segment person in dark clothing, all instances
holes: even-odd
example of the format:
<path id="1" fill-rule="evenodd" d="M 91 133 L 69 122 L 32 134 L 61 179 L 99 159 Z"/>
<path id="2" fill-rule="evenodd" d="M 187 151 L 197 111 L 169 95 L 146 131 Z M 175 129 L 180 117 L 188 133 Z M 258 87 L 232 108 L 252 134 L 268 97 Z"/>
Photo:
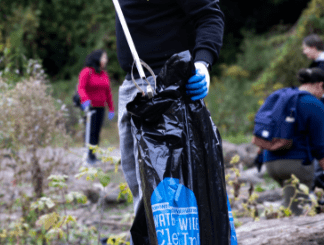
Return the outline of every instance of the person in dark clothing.
<path id="1" fill-rule="evenodd" d="M 85 67 L 81 71 L 79 75 L 78 92 L 80 96 L 82 110 L 86 111 L 90 110 L 91 114 L 90 135 L 89 142 L 85 142 L 86 144 L 97 145 L 99 144 L 99 137 L 102 126 L 105 113 L 105 106 L 109 107 L 108 119 L 112 120 L 114 116 L 114 105 L 112 96 L 111 91 L 110 82 L 108 74 L 105 70 L 107 63 L 107 53 L 102 50 L 95 50 L 87 56 L 85 63 Z M 97 162 L 96 156 L 93 151 L 89 149 L 87 158 L 86 160 L 88 164 L 93 164 Z"/>
<path id="2" fill-rule="evenodd" d="M 285 186 L 285 181 L 291 178 L 291 174 L 294 174 L 300 181 L 311 189 L 313 184 L 314 166 L 312 162 L 315 158 L 319 161 L 319 165 L 324 169 L 324 105 L 319 100 L 324 92 L 324 71 L 319 68 L 311 68 L 309 69 L 301 69 L 298 73 L 298 79 L 301 84 L 299 90 L 309 91 L 309 94 L 301 95 L 297 103 L 297 115 L 296 119 L 297 125 L 294 133 L 293 146 L 286 153 L 279 153 L 266 150 L 263 150 L 263 160 L 266 164 L 269 175 L 277 181 L 281 186 Z M 284 188 L 284 200 L 283 205 L 287 207 L 289 205 L 291 197 L 295 194 L 294 188 L 288 186 Z M 293 202 L 291 208 L 294 213 L 298 215 L 302 213 L 302 209 L 297 206 L 301 203 L 299 202 Z M 304 197 L 304 195 L 297 195 L 297 197 Z"/>
<path id="3" fill-rule="evenodd" d="M 157 75 L 165 62 L 174 54 L 189 49 L 194 57 L 195 62 L 200 61 L 205 62 L 209 67 L 217 60 L 222 43 L 224 20 L 223 13 L 220 11 L 217 0 L 205 0 L 201 1 L 189 0 L 182 1 L 164 0 L 149 1 L 133 0 L 121 0 L 119 2 L 123 12 L 138 53 L 140 58 L 148 64 Z M 130 80 L 130 73 L 133 59 L 119 20 L 117 16 L 116 21 L 117 49 L 119 62 L 122 68 L 128 73 L 125 79 Z M 139 76 L 135 74 L 135 79 Z"/>
<path id="4" fill-rule="evenodd" d="M 310 68 L 318 67 L 319 68 L 323 70 L 324 70 L 324 44 L 321 38 L 316 34 L 312 34 L 307 36 L 306 36 L 303 41 L 303 52 L 307 57 L 308 59 L 312 60 L 312 62 L 309 67 Z M 314 191 L 315 187 L 324 188 L 323 182 L 322 179 L 324 179 L 324 174 L 321 167 L 316 159 L 314 159 L 314 169 L 315 167 L 314 183 L 312 188 Z M 324 99 L 323 95 L 321 99 L 320 97 L 321 102 L 324 103 Z"/>
<path id="5" fill-rule="evenodd" d="M 324 44 L 321 38 L 316 34 L 312 34 L 304 38 L 302 46 L 304 55 L 309 59 L 313 61 L 310 66 L 309 68 L 317 67 L 322 69 L 323 71 L 324 69 Z"/>
<path id="6" fill-rule="evenodd" d="M 186 93 L 194 100 L 202 99 L 207 96 L 210 82 L 209 73 L 212 65 L 217 61 L 222 44 L 224 27 L 224 16 L 218 4 L 218 0 L 156 0 L 152 1 L 134 0 L 119 0 L 120 5 L 123 12 L 137 51 L 140 58 L 150 66 L 157 76 L 165 63 L 174 54 L 189 50 L 193 58 L 196 70 L 192 77 L 188 80 L 186 87 Z M 123 172 L 129 187 L 133 195 L 135 213 L 137 212 L 142 195 L 141 182 L 138 164 L 138 155 L 137 144 L 132 135 L 130 117 L 126 109 L 126 104 L 132 100 L 139 91 L 134 85 L 131 79 L 131 71 L 133 62 L 133 58 L 121 25 L 118 17 L 116 14 L 116 25 L 117 47 L 118 60 L 123 70 L 127 73 L 126 78 L 119 89 L 118 121 L 120 141 L 121 159 L 121 164 Z M 135 72 L 134 76 L 138 85 L 144 86 L 135 68 Z M 154 89 L 154 84 L 153 77 L 146 74 L 148 80 Z"/>

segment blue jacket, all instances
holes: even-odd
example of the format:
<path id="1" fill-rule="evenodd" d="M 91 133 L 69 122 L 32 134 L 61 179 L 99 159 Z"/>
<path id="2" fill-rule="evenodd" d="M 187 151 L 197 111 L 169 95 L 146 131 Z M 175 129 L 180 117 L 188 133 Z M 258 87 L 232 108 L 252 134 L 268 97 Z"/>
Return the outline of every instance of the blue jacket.
<path id="1" fill-rule="evenodd" d="M 293 139 L 293 145 L 291 149 L 287 152 L 279 154 L 280 153 L 272 152 L 265 150 L 263 152 L 263 158 L 264 162 L 272 161 L 280 159 L 299 159 L 304 160 L 304 164 L 309 164 L 314 158 L 318 159 L 322 159 L 324 156 L 324 130 L 322 130 L 324 126 L 324 104 L 313 95 L 309 94 L 300 96 L 297 105 L 297 122 L 295 132 L 295 136 Z"/>

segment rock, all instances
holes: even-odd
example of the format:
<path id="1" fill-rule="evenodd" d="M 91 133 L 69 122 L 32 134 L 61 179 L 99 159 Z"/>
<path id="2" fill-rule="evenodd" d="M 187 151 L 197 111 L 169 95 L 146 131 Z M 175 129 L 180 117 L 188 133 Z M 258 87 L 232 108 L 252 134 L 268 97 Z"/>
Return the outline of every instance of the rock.
<path id="1" fill-rule="evenodd" d="M 223 145 L 224 163 L 226 167 L 231 167 L 231 166 L 230 162 L 233 156 L 238 155 L 240 156 L 240 161 L 243 162 L 244 166 L 246 166 L 249 168 L 253 167 L 254 165 L 253 163 L 255 158 L 257 155 L 258 147 L 257 147 L 251 143 L 247 143 L 238 145 L 225 141 L 223 141 L 222 147 Z"/>
<path id="2" fill-rule="evenodd" d="M 266 220 L 262 220 L 255 222 L 249 222 L 243 225 L 236 229 L 237 236 L 239 245 L 309 245 L 317 245 L 324 244 L 324 232 L 323 234 L 324 226 L 324 214 L 319 214 L 313 217 L 290 217 L 280 219 Z"/>
<path id="3" fill-rule="evenodd" d="M 83 190 L 84 195 L 86 195 L 88 200 L 92 203 L 97 203 L 99 199 L 100 196 L 99 191 L 98 191 L 94 189 L 87 189 Z"/>
<path id="4" fill-rule="evenodd" d="M 254 184 L 263 183 L 264 181 L 263 177 L 266 172 L 266 168 L 262 168 L 260 172 L 259 173 L 256 167 L 248 169 L 247 170 L 241 171 L 241 176 L 239 177 L 239 181 L 245 183 L 250 183 Z"/>
<path id="5" fill-rule="evenodd" d="M 104 200 L 104 204 L 115 204 L 122 203 L 126 202 L 126 200 L 122 198 L 118 199 L 119 193 L 119 186 L 115 184 L 111 183 L 105 188 L 99 183 L 93 183 L 93 184 L 84 189 L 83 188 L 83 192 L 92 203 L 96 203 L 99 201 L 100 197 L 103 202 Z"/>
<path id="6" fill-rule="evenodd" d="M 282 198 L 282 190 L 280 189 L 276 189 L 274 190 L 267 190 L 263 192 L 260 192 L 256 193 L 260 196 L 257 198 L 257 202 L 260 203 L 269 202 L 273 202 L 280 201 Z"/>

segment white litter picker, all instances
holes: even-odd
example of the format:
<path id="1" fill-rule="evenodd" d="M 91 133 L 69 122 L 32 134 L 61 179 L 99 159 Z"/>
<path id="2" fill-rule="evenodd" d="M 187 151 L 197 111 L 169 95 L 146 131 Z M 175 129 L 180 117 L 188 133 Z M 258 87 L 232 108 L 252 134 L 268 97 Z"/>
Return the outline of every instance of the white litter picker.
<path id="1" fill-rule="evenodd" d="M 156 79 L 155 75 L 153 71 L 145 62 L 140 59 L 138 55 L 136 50 L 125 19 L 119 3 L 118 0 L 112 0 L 114 4 L 115 8 L 116 11 L 122 27 L 127 41 L 133 57 L 134 61 L 132 66 L 131 73 L 132 80 L 135 85 L 141 92 L 143 96 L 145 96 L 145 92 L 141 89 L 135 81 L 133 74 L 133 69 L 135 63 L 142 82 L 144 81 L 148 84 L 146 90 L 148 98 L 152 98 L 154 95 L 156 87 Z M 155 88 L 154 90 L 148 81 L 144 72 L 142 65 L 147 69 L 152 76 L 154 80 L 155 84 Z"/>
<path id="2" fill-rule="evenodd" d="M 86 123 L 85 140 L 85 152 L 83 156 L 83 162 L 86 163 L 88 155 L 90 142 L 91 124 L 91 118 L 94 113 L 96 113 L 96 111 L 92 111 L 90 110 L 90 106 L 89 106 L 85 109 L 86 117 Z"/>

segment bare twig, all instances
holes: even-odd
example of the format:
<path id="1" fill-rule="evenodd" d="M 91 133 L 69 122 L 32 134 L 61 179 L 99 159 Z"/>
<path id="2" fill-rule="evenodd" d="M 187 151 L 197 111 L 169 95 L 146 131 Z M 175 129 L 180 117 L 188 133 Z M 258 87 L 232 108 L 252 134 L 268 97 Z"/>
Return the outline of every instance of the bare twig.
<path id="1" fill-rule="evenodd" d="M 66 222 L 67 232 L 67 242 L 69 245 L 69 227 L 68 222 Z M 67 214 L 66 207 L 65 203 L 63 203 L 64 211 L 66 218 L 67 220 Z M 62 195 L 64 201 L 65 199 L 64 194 L 64 190 L 62 190 Z"/>

